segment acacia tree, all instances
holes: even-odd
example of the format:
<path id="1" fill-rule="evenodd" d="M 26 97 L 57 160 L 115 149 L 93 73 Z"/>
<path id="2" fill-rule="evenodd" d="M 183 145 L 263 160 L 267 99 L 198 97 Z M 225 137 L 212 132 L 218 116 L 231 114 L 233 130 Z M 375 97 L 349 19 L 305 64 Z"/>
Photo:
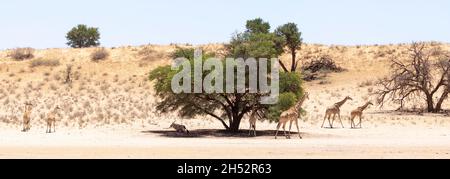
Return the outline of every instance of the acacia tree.
<path id="1" fill-rule="evenodd" d="M 239 131 L 239 127 L 242 120 L 245 115 L 253 110 L 258 110 L 266 118 L 279 116 L 280 112 L 293 105 L 302 92 L 301 85 L 301 79 L 298 73 L 280 73 L 280 96 L 279 103 L 274 105 L 264 105 L 260 103 L 260 99 L 269 94 L 257 93 L 236 93 L 185 93 L 175 94 L 171 88 L 171 82 L 173 78 L 181 69 L 177 70 L 172 70 L 170 66 L 164 66 L 153 70 L 150 74 L 150 81 L 156 81 L 154 88 L 160 100 L 157 105 L 157 110 L 163 113 L 170 112 L 176 112 L 183 117 L 194 117 L 200 115 L 207 115 L 219 120 L 226 130 L 231 132 L 235 132 Z M 276 58 L 282 53 L 276 41 L 277 36 L 260 29 L 267 29 L 266 27 L 262 28 L 257 28 L 262 20 L 257 23 L 253 23 L 256 21 L 248 21 L 247 25 L 248 29 L 244 32 L 236 35 L 227 46 L 227 57 L 246 59 L 252 57 L 256 59 L 261 58 Z M 179 48 L 173 54 L 172 58 L 183 57 L 190 60 L 191 64 L 194 57 L 194 49 L 185 49 Z M 214 54 L 203 55 L 203 60 L 214 56 Z M 204 77 L 212 71 L 202 69 Z M 284 93 L 288 90 L 295 92 Z M 225 60 L 222 65 L 225 65 Z"/>
<path id="2" fill-rule="evenodd" d="M 177 111 L 181 117 L 194 117 L 200 115 L 208 115 L 220 121 L 226 130 L 232 132 L 237 132 L 239 128 L 242 119 L 244 115 L 255 109 L 260 110 L 262 105 L 259 102 L 261 98 L 265 94 L 257 93 L 205 93 L 174 93 L 171 88 L 171 81 L 175 74 L 179 72 L 179 70 L 172 70 L 170 66 L 164 66 L 153 70 L 150 74 L 150 80 L 158 81 L 157 82 L 154 87 L 159 98 L 161 98 L 157 105 L 157 110 L 163 113 Z M 191 64 L 193 64 L 194 49 L 183 49 L 179 48 L 173 55 L 175 57 L 183 57 L 191 61 Z M 203 70 L 203 78 L 211 72 L 210 70 Z M 214 56 L 213 54 L 203 55 L 204 60 Z M 223 64 L 225 66 L 225 60 Z"/>
<path id="3" fill-rule="evenodd" d="M 285 46 L 289 49 L 291 56 L 291 72 L 295 72 L 297 68 L 299 62 L 296 58 L 297 51 L 301 49 L 302 42 L 303 40 L 301 37 L 301 33 L 295 23 L 288 23 L 279 27 L 275 30 L 275 34 L 280 37 L 284 38 L 283 45 L 284 46 Z"/>
<path id="4" fill-rule="evenodd" d="M 67 43 L 70 47 L 77 48 L 82 48 L 99 46 L 100 44 L 99 40 L 100 38 L 100 34 L 98 28 L 90 27 L 89 27 L 85 25 L 81 24 L 76 27 L 72 28 L 67 34 L 66 37 L 68 41 Z"/>
<path id="5" fill-rule="evenodd" d="M 391 75 L 379 81 L 378 85 L 382 87 L 375 93 L 378 95 L 378 101 L 382 107 L 385 102 L 389 100 L 400 104 L 399 110 L 402 109 L 406 103 L 419 98 L 423 98 L 427 105 L 427 112 L 437 113 L 441 111 L 443 102 L 446 100 L 450 91 L 450 60 L 449 53 L 439 48 L 430 48 L 424 43 L 413 43 L 409 49 L 410 56 L 404 61 L 398 59 L 392 58 L 391 63 L 392 70 Z M 438 101 L 435 101 L 435 97 L 437 97 Z"/>

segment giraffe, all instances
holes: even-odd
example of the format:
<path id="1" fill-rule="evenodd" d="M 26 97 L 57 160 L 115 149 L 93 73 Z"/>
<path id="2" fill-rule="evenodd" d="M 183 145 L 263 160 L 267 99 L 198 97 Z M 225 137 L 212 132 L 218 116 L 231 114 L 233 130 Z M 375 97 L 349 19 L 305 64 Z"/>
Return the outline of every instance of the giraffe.
<path id="1" fill-rule="evenodd" d="M 256 135 L 256 124 L 258 117 L 262 117 L 259 114 L 257 109 L 254 109 L 250 116 L 249 121 L 249 135 L 250 137 L 252 130 L 254 134 L 255 137 Z"/>
<path id="2" fill-rule="evenodd" d="M 54 109 L 54 110 L 47 114 L 47 116 L 46 120 L 47 126 L 46 133 L 52 133 L 52 125 L 53 127 L 53 132 L 56 132 L 56 124 L 55 126 L 56 120 L 56 115 L 58 115 L 58 111 L 60 108 L 61 107 L 57 106 Z"/>
<path id="3" fill-rule="evenodd" d="M 280 127 L 283 126 L 284 133 L 287 139 L 290 139 L 290 133 L 293 121 L 294 122 L 295 122 L 298 132 L 300 140 L 301 139 L 302 139 L 299 128 L 298 123 L 298 119 L 300 116 L 300 110 L 303 103 L 306 99 L 309 99 L 309 93 L 305 93 L 301 99 L 292 107 L 286 111 L 282 113 L 279 119 L 279 123 L 278 123 L 276 132 L 275 137 L 276 140 L 277 138 L 278 132 Z M 289 135 L 286 134 L 285 125 L 286 127 L 287 122 L 290 122 L 289 131 Z"/>
<path id="4" fill-rule="evenodd" d="M 31 119 L 31 115 L 32 109 L 33 107 L 31 103 L 25 103 L 25 106 L 23 118 L 23 127 L 22 132 L 27 132 L 29 131 L 31 127 L 30 125 Z"/>
<path id="5" fill-rule="evenodd" d="M 355 128 L 359 125 L 361 129 L 362 127 L 362 116 L 363 112 L 369 105 L 373 105 L 373 103 L 369 102 L 368 102 L 364 105 L 359 107 L 351 112 L 351 116 L 350 120 L 351 124 L 351 128 Z M 360 124 L 356 125 L 355 126 L 354 119 L 357 117 L 359 117 L 359 123 Z"/>
<path id="6" fill-rule="evenodd" d="M 328 120 L 328 122 L 331 128 L 333 128 L 333 126 L 336 115 L 338 115 L 338 117 L 342 126 L 343 129 L 344 127 L 344 126 L 341 119 L 340 114 L 340 107 L 344 105 L 345 104 L 347 100 L 354 100 L 350 97 L 348 95 L 345 99 L 337 103 L 336 103 L 332 106 L 328 108 L 327 108 L 325 116 L 321 127 L 323 128 L 324 126 L 325 120 L 329 119 Z M 331 123 L 330 120 L 331 116 L 333 116 L 333 120 Z"/>

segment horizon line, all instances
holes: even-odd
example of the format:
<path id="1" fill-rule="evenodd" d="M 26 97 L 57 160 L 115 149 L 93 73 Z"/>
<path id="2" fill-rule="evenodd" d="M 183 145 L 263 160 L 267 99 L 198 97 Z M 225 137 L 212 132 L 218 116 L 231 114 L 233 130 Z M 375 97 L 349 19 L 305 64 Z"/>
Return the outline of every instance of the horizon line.
<path id="1" fill-rule="evenodd" d="M 104 46 L 100 44 L 100 45 L 95 47 L 79 48 L 73 48 L 68 46 L 62 47 L 51 47 L 37 48 L 30 46 L 22 46 L 6 48 L 0 48 L 0 51 L 10 50 L 20 48 L 32 48 L 36 50 L 57 49 L 78 49 L 101 48 L 121 48 L 130 47 L 155 46 L 200 46 L 215 45 L 213 44 L 220 45 L 224 45 L 228 43 L 229 42 L 220 42 L 200 43 L 178 42 L 176 43 L 158 43 L 136 44 L 137 45 L 130 44 L 126 44 L 114 46 Z M 302 43 L 302 45 L 309 45 L 330 46 L 328 47 L 337 46 L 351 47 L 362 46 L 391 46 L 406 45 L 411 44 L 415 42 L 434 43 L 442 44 L 446 45 L 450 45 L 450 42 L 434 40 L 419 41 L 411 40 L 413 41 L 406 42 L 384 43 L 362 44 L 364 43 L 358 44 L 334 44 L 306 42 Z"/>

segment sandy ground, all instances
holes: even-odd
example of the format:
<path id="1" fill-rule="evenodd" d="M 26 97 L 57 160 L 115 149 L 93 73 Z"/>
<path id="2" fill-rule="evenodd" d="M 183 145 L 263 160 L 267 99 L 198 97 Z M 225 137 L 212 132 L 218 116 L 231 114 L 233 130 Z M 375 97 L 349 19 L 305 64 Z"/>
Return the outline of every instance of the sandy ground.
<path id="1" fill-rule="evenodd" d="M 99 129 L 93 128 L 78 129 L 68 128 L 57 129 L 57 133 L 47 134 L 43 128 L 35 129 L 28 133 L 23 133 L 18 129 L 2 129 L 0 141 L 0 158 L 121 158 L 179 159 L 196 158 L 200 159 L 219 158 L 259 158 L 268 159 L 339 158 L 450 158 L 450 130 L 444 126 L 431 123 L 414 125 L 406 122 L 378 124 L 369 121 L 366 128 L 360 129 L 321 129 L 317 123 L 302 127 L 303 140 L 299 140 L 295 133 L 290 140 L 280 136 L 276 141 L 272 135 L 273 131 L 265 132 L 264 129 L 270 130 L 276 124 L 260 123 L 259 137 L 224 137 L 210 136 L 186 137 L 170 135 L 174 133 L 170 130 L 161 130 L 161 126 L 149 126 L 145 127 L 131 126 L 115 126 L 103 127 Z M 446 118 L 438 118 L 435 122 L 441 121 Z"/>

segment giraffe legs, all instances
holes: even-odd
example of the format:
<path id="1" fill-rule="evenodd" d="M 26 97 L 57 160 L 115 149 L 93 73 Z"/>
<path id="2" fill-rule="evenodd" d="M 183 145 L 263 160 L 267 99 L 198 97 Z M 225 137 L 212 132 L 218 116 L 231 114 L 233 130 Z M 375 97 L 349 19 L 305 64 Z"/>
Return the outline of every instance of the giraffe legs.
<path id="1" fill-rule="evenodd" d="M 275 137 L 276 140 L 277 138 L 278 133 L 280 126 L 281 128 L 281 123 L 278 123 L 276 132 Z"/>
<path id="2" fill-rule="evenodd" d="M 351 127 L 352 129 L 356 127 L 355 123 L 354 122 L 354 118 L 356 117 L 352 115 L 350 118 Z"/>
<path id="3" fill-rule="evenodd" d="M 27 125 L 25 121 L 23 124 L 23 127 L 22 132 L 26 132 L 27 130 Z"/>
<path id="4" fill-rule="evenodd" d="M 338 113 L 339 120 L 341 124 L 342 128 L 345 128 L 341 119 L 340 113 Z"/>
<path id="5" fill-rule="evenodd" d="M 326 114 L 323 121 L 321 129 L 322 127 L 323 129 L 325 121 L 328 120 L 328 123 L 331 128 L 333 128 L 333 125 L 331 121 L 330 122 L 332 115 L 333 114 Z M 334 117 L 333 115 L 333 119 L 334 121 Z"/>
<path id="6" fill-rule="evenodd" d="M 321 128 L 325 127 L 324 126 L 324 124 L 328 116 L 328 114 L 325 114 L 325 115 Z M 329 120 L 329 119 L 328 118 L 328 120 Z"/>
<path id="7" fill-rule="evenodd" d="M 359 125 L 359 128 L 362 128 L 362 116 L 359 116 L 359 121 L 358 125 L 355 126 L 355 127 Z"/>
<path id="8" fill-rule="evenodd" d="M 299 119 L 295 120 L 295 122 L 299 136 L 300 139 L 302 139 L 301 134 L 299 129 L 298 120 Z"/>
<path id="9" fill-rule="evenodd" d="M 334 123 L 336 115 L 337 114 L 333 114 L 333 118 L 331 123 L 330 126 L 332 129 L 334 124 Z M 329 122 L 330 122 L 330 121 L 329 120 Z"/>
<path id="10" fill-rule="evenodd" d="M 290 139 L 290 136 L 287 135 L 285 127 L 286 127 L 286 123 L 284 123 L 283 126 L 284 133 L 286 138 L 289 139 Z"/>
<path id="11" fill-rule="evenodd" d="M 291 135 L 291 130 L 293 122 L 293 120 L 290 121 L 289 132 L 288 133 L 290 137 Z"/>

